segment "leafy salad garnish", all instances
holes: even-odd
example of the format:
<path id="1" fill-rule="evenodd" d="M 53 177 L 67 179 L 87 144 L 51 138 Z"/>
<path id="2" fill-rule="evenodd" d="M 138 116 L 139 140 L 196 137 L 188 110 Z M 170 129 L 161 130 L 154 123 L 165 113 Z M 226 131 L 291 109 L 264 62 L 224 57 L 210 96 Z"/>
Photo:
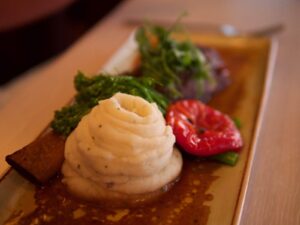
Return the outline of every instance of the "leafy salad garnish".
<path id="1" fill-rule="evenodd" d="M 184 97 L 180 91 L 183 87 L 183 80 L 186 79 L 185 74 L 189 74 L 188 79 L 192 79 L 195 83 L 198 91 L 196 98 L 200 98 L 203 93 L 204 81 L 215 79 L 211 75 L 209 65 L 206 61 L 204 56 L 198 47 L 188 40 L 179 42 L 171 38 L 174 26 L 167 30 L 161 27 L 148 25 L 140 28 L 136 34 L 136 40 L 138 44 L 141 58 L 140 73 L 145 77 L 151 77 L 163 86 L 162 91 L 169 99 L 173 100 Z"/>
<path id="2" fill-rule="evenodd" d="M 123 75 L 124 76 L 110 76 L 102 74 L 89 78 L 79 71 L 74 81 L 77 92 L 74 103 L 72 105 L 64 107 L 60 110 L 55 112 L 55 117 L 50 126 L 58 133 L 67 136 L 77 125 L 83 116 L 89 112 L 93 107 L 97 105 L 100 100 L 106 99 L 111 97 L 118 92 L 139 96 L 150 102 L 155 102 L 158 106 L 160 110 L 164 113 L 168 105 L 168 101 L 167 98 L 153 88 L 154 82 L 151 78 L 141 77 L 140 78 L 136 77 Z"/>
<path id="3" fill-rule="evenodd" d="M 209 66 L 199 48 L 189 41 L 176 41 L 171 38 L 171 34 L 174 30 L 174 26 L 168 29 L 157 26 L 152 26 L 148 25 L 137 30 L 136 35 L 136 39 L 139 49 L 140 57 L 141 61 L 138 76 L 123 75 L 119 76 L 110 76 L 107 74 L 102 74 L 89 78 L 80 72 L 76 75 L 74 82 L 77 93 L 75 97 L 75 101 L 69 106 L 64 107 L 60 110 L 55 112 L 55 117 L 51 124 L 54 131 L 65 136 L 69 135 L 76 127 L 82 117 L 90 111 L 92 107 L 98 104 L 98 101 L 112 97 L 116 92 L 121 92 L 141 97 L 150 102 L 155 102 L 164 114 L 167 107 L 170 102 L 183 97 L 182 92 L 184 80 L 188 79 L 193 81 L 196 85 L 197 95 L 195 98 L 200 98 L 203 93 L 203 83 L 214 79 L 211 74 Z"/>

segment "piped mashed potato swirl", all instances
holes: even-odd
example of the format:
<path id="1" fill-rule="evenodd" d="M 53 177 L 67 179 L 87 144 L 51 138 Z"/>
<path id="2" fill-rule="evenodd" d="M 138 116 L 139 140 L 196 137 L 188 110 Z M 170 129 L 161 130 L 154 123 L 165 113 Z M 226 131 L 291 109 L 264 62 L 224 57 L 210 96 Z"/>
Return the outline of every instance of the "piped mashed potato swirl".
<path id="1" fill-rule="evenodd" d="M 165 121 L 162 114 L 155 103 L 150 103 L 140 97 L 118 93 L 109 99 L 103 100 L 86 115 L 67 139 L 65 147 L 65 161 L 63 165 L 62 172 L 64 176 L 63 181 L 68 187 L 71 192 L 84 199 L 93 200 L 110 199 L 133 195 L 139 195 L 154 192 L 163 187 L 178 177 L 182 167 L 182 159 L 179 151 L 173 148 L 175 140 L 171 127 L 165 125 Z"/>

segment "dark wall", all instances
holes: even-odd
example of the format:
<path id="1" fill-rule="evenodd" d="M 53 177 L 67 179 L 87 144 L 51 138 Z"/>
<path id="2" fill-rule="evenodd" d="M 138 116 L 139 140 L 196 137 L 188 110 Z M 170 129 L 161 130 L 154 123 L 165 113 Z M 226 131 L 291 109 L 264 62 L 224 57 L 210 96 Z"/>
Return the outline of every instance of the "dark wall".
<path id="1" fill-rule="evenodd" d="M 100 0 L 78 0 L 70 6 L 45 18 L 25 26 L 6 31 L 0 32 L 0 85 L 5 83 L 31 67 L 61 52 L 65 49 L 88 30 L 93 25 L 111 11 L 121 0 L 102 1 Z"/>

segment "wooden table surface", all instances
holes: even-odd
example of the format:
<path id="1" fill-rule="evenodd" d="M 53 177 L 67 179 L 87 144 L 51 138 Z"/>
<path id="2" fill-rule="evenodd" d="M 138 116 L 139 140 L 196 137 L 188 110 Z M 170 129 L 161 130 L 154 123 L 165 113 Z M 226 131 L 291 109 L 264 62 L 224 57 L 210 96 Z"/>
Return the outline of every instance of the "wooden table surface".
<path id="1" fill-rule="evenodd" d="M 233 0 L 214 1 L 168 0 L 163 1 L 153 0 L 133 0 L 126 1 L 106 18 L 100 22 L 74 45 L 64 53 L 58 56 L 47 63 L 29 71 L 20 78 L 5 86 L 0 88 L 0 175 L 8 169 L 4 159 L 5 155 L 23 146 L 33 140 L 48 123 L 52 118 L 54 110 L 59 108 L 67 102 L 74 93 L 72 82 L 74 74 L 79 69 L 88 73 L 95 73 L 122 43 L 133 29 L 124 23 L 127 19 L 137 19 L 150 18 L 173 21 L 182 11 L 187 11 L 190 15 L 183 21 L 219 24 L 231 24 L 242 30 L 250 30 L 281 22 L 286 26 L 284 32 L 277 37 L 279 42 L 279 49 L 271 91 L 260 134 L 245 204 L 242 216 L 241 224 L 246 225 L 273 224 L 295 225 L 300 223 L 300 94 L 299 90 L 300 78 L 300 0 L 249 0 L 245 1 Z"/>

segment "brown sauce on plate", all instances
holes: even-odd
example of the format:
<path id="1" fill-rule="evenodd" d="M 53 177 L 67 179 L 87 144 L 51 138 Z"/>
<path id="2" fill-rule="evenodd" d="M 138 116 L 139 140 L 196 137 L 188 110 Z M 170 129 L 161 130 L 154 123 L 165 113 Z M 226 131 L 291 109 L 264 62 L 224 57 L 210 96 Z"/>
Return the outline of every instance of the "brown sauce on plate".
<path id="1" fill-rule="evenodd" d="M 76 198 L 67 192 L 67 189 L 61 181 L 61 175 L 54 178 L 45 186 L 36 188 L 35 199 L 37 207 L 33 212 L 21 218 L 18 223 L 22 225 L 57 224 L 87 225 L 91 224 L 95 225 L 100 224 L 110 225 L 111 224 L 134 225 L 141 224 L 145 225 L 156 224 L 183 224 L 187 225 L 194 224 L 206 224 L 211 210 L 207 204 L 213 199 L 213 196 L 206 192 L 216 178 L 212 173 L 220 166 L 216 163 L 205 161 L 201 161 L 185 155 L 184 158 L 184 165 L 180 179 L 175 184 L 170 190 L 162 194 L 159 198 L 152 202 L 133 207 L 118 208 L 106 206 L 105 207 L 100 203 L 88 203 Z"/>

